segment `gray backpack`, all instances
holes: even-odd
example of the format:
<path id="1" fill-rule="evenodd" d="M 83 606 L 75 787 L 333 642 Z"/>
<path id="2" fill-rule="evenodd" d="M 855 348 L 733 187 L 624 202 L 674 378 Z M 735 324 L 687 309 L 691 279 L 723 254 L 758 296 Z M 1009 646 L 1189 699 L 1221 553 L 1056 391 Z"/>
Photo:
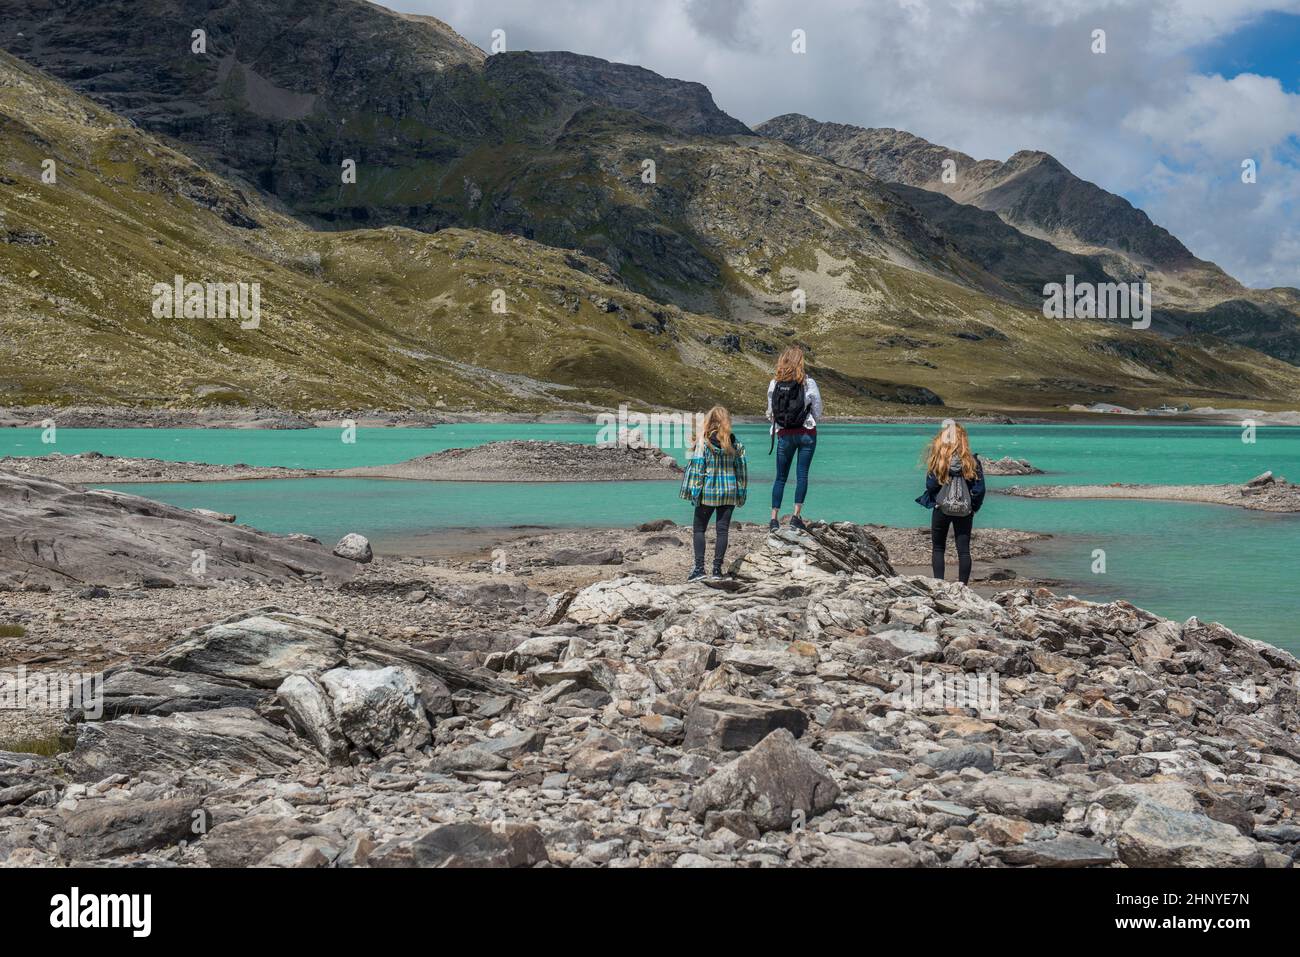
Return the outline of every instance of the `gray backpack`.
<path id="1" fill-rule="evenodd" d="M 963 474 L 960 459 L 954 456 L 949 471 L 949 481 L 942 486 L 936 498 L 936 506 L 943 514 L 957 518 L 967 517 L 973 514 L 973 505 L 969 486 Z"/>

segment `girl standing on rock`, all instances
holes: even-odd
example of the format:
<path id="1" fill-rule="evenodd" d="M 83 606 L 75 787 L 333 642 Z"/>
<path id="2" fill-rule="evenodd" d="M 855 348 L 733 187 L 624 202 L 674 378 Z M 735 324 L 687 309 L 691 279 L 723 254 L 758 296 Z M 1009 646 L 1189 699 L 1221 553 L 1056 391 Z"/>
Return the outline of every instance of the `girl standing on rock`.
<path id="1" fill-rule="evenodd" d="M 974 516 L 982 506 L 986 491 L 982 464 L 971 451 L 967 432 L 963 426 L 951 420 L 945 420 L 940 433 L 928 444 L 924 458 L 926 470 L 926 491 L 915 501 L 931 510 L 932 571 L 935 579 L 943 580 L 945 575 L 945 553 L 950 528 L 955 532 L 960 582 L 969 584 L 972 565 L 970 548 Z"/>
<path id="2" fill-rule="evenodd" d="M 817 444 L 817 422 L 822 416 L 822 398 L 816 382 L 806 374 L 804 350 L 797 346 L 789 346 L 781 354 L 776 365 L 775 374 L 768 387 L 767 417 L 772 424 L 770 430 L 776 450 L 776 476 L 772 493 L 772 509 L 769 527 L 773 532 L 779 529 L 779 514 L 791 465 L 797 460 L 794 512 L 791 522 L 792 527 L 802 530 L 806 527 L 802 519 L 802 510 L 807 494 L 809 472 Z"/>
<path id="3" fill-rule="evenodd" d="M 705 415 L 700 435 L 696 437 L 683 481 L 680 494 L 695 505 L 693 537 L 694 565 L 688 581 L 703 579 L 707 527 L 711 518 L 716 514 L 716 541 L 712 571 L 713 577 L 721 577 L 723 561 L 727 547 L 730 523 L 734 509 L 744 505 L 747 495 L 747 465 L 744 447 L 733 435 L 730 412 L 722 406 L 715 406 Z"/>

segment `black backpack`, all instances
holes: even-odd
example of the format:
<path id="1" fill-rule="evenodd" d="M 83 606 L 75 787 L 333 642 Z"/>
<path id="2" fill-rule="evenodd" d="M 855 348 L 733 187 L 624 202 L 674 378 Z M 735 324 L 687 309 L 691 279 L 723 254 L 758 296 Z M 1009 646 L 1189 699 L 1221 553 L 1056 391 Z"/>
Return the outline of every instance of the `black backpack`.
<path id="1" fill-rule="evenodd" d="M 803 427 L 808 410 L 804 384 L 796 380 L 776 382 L 771 401 L 774 421 L 778 429 L 791 429 Z"/>
<path id="2" fill-rule="evenodd" d="M 803 427 L 808 411 L 808 403 L 806 399 L 804 384 L 796 380 L 776 381 L 772 394 L 771 401 L 773 420 L 777 429 L 791 429 Z M 774 448 L 775 435 L 773 435 L 772 444 Z"/>

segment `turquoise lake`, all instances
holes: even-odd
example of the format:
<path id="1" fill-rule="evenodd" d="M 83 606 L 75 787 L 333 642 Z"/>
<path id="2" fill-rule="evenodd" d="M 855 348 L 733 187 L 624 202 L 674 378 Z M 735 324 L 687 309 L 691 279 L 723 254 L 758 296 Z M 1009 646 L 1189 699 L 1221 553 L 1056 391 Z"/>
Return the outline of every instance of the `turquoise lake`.
<path id="1" fill-rule="evenodd" d="M 1199 616 L 1295 651 L 1300 650 L 1298 585 L 1300 517 L 1189 503 L 1029 500 L 990 495 L 976 525 L 1050 532 L 1055 539 L 1035 545 L 1033 559 L 1008 562 L 1069 583 L 1069 592 L 1099 601 L 1123 598 L 1172 618 Z M 111 486 L 173 504 L 234 512 L 245 523 L 274 532 L 302 531 L 329 541 L 351 530 L 367 535 L 380 547 L 412 536 L 463 529 L 521 526 L 631 526 L 657 517 L 689 522 L 689 505 L 677 498 L 676 483 L 416 483 L 367 480 L 304 480 Z M 1239 427 L 1053 426 L 974 426 L 972 444 L 985 458 L 1013 455 L 1048 471 L 1045 476 L 989 479 L 991 490 L 1014 484 L 1201 483 L 1243 482 L 1268 469 L 1300 481 L 1300 428 L 1260 428 L 1253 444 L 1245 444 Z M 57 445 L 43 445 L 36 429 L 0 429 L 0 456 L 89 452 L 184 461 L 334 469 L 397 462 L 439 450 L 513 438 L 595 443 L 597 428 L 580 425 L 451 425 L 428 429 L 361 429 L 348 445 L 336 429 L 290 431 L 129 429 L 59 430 Z M 926 524 L 929 516 L 913 501 L 923 488 L 919 458 L 931 427 L 899 425 L 828 425 L 821 428 L 806 513 L 813 518 L 908 526 Z M 738 433 L 749 449 L 752 497 L 737 519 L 766 521 L 773 470 L 765 426 L 740 427 Z M 1091 573 L 1095 549 L 1106 551 L 1106 574 Z M 783 513 L 790 509 L 794 487 L 791 481 Z"/>

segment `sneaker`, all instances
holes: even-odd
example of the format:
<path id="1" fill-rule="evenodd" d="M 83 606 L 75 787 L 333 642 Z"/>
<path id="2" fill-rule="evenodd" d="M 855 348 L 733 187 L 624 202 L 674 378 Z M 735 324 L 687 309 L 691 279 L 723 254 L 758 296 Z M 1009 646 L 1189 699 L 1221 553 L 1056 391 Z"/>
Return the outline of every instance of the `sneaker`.
<path id="1" fill-rule="evenodd" d="M 779 520 L 777 519 L 772 519 L 769 524 L 769 529 L 771 532 L 775 532 L 779 531 L 780 527 Z"/>
<path id="2" fill-rule="evenodd" d="M 692 582 L 704 579 L 705 575 L 703 568 L 694 568 L 691 572 L 687 580 L 688 582 Z"/>
<path id="3" fill-rule="evenodd" d="M 791 518 L 791 526 L 796 529 L 806 531 L 808 528 L 800 516 L 796 515 Z"/>
<path id="4" fill-rule="evenodd" d="M 724 577 L 724 573 L 720 564 L 714 565 L 710 577 L 715 578 L 715 579 Z"/>

